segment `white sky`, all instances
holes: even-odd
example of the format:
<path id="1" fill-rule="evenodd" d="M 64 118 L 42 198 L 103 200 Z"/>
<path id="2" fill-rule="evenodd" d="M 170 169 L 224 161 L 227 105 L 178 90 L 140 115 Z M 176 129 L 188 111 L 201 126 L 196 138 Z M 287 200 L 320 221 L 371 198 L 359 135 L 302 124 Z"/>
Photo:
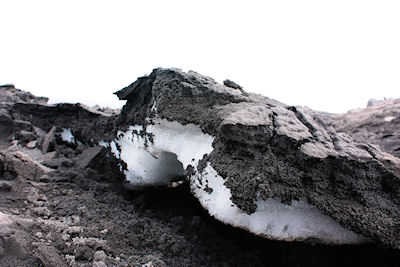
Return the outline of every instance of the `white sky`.
<path id="1" fill-rule="evenodd" d="M 177 67 L 187 70 L 191 69 L 214 78 L 220 82 L 228 78 L 242 85 L 247 91 L 260 93 L 288 104 L 308 106 L 315 109 L 333 112 L 343 112 L 351 108 L 364 107 L 369 98 L 400 97 L 400 1 L 369 0 L 301 1 L 187 1 L 99 1 L 36 1 L 0 0 L 0 84 L 13 83 L 19 88 L 36 94 L 50 97 L 52 102 L 57 101 L 79 102 L 91 105 L 97 104 L 117 107 L 122 104 L 112 93 L 135 81 L 138 76 L 149 73 L 155 67 Z"/>

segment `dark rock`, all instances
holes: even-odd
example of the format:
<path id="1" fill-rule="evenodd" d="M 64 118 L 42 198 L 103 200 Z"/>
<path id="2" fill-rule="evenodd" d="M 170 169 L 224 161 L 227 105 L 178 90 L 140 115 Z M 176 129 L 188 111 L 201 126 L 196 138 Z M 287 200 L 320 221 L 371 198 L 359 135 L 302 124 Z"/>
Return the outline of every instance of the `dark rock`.
<path id="1" fill-rule="evenodd" d="M 227 79 L 223 81 L 223 84 L 228 87 L 240 90 L 242 93 L 242 94 L 247 96 L 248 94 L 243 90 L 242 86 L 241 86 L 238 84 L 228 79 Z"/>
<path id="2" fill-rule="evenodd" d="M 26 179 L 33 179 L 31 180 L 39 179 L 43 175 L 49 172 L 49 169 L 38 162 L 35 161 L 27 155 L 20 151 L 13 151 L 5 154 L 4 167 L 4 177 L 10 180 L 20 176 Z"/>
<path id="3" fill-rule="evenodd" d="M 369 143 L 379 145 L 383 150 L 395 156 L 400 158 L 400 99 L 388 99 L 380 101 L 368 101 L 368 108 L 362 109 L 352 110 L 344 114 L 335 115 L 335 123 L 333 125 L 338 132 L 344 132 L 350 135 L 356 142 Z"/>
<path id="4" fill-rule="evenodd" d="M 223 81 L 223 84 L 226 86 L 236 89 L 242 89 L 242 87 L 236 83 L 228 79 L 227 79 Z"/>
<path id="5" fill-rule="evenodd" d="M 8 113 L 6 109 L 2 108 L 0 108 L 0 139 L 4 141 L 5 140 L 7 140 L 8 136 L 10 136 L 13 131 L 13 122 L 11 117 Z"/>
<path id="6" fill-rule="evenodd" d="M 9 181 L 1 181 L 0 179 L 0 191 L 11 191 L 13 186 L 12 185 Z"/>
<path id="7" fill-rule="evenodd" d="M 316 112 L 307 108 L 288 106 L 263 96 L 252 94 L 244 95 L 238 90 L 218 84 L 212 79 L 193 72 L 185 73 L 176 69 L 156 69 L 148 76 L 139 78 L 136 82 L 116 93 L 120 98 L 128 101 L 118 117 L 117 128 L 124 131 L 131 125 L 143 125 L 145 129 L 157 119 L 164 119 L 186 125 L 191 123 L 199 126 L 203 132 L 214 137 L 212 152 L 204 156 L 197 168 L 198 176 L 187 177 L 192 183 L 207 184 L 207 187 L 212 188 L 208 181 L 202 181 L 205 168 L 209 163 L 224 180 L 224 184 L 231 192 L 231 200 L 243 213 L 252 214 L 257 210 L 256 200 L 279 199 L 286 204 L 303 199 L 347 228 L 385 246 L 400 248 L 400 178 L 390 166 L 386 166 L 382 160 L 381 152 L 373 147 L 366 148 L 353 142 L 349 135 L 336 133 L 332 126 L 333 118 L 326 114 Z"/>
<path id="8" fill-rule="evenodd" d="M 15 136 L 16 139 L 20 141 L 18 142 L 22 145 L 25 145 L 34 140 L 37 138 L 35 134 L 32 132 L 24 130 L 20 130 L 22 131 L 17 132 Z"/>
<path id="9" fill-rule="evenodd" d="M 94 147 L 90 147 L 85 150 L 78 156 L 77 165 L 78 167 L 82 168 L 86 168 L 90 166 L 91 165 L 93 166 L 95 163 L 92 161 L 103 151 L 101 150 L 105 150 L 104 147 L 98 146 Z"/>
<path id="10" fill-rule="evenodd" d="M 12 84 L 8 84 L 6 85 L 1 85 L 0 88 L 0 103 L 35 103 L 46 104 L 48 100 L 48 98 L 44 97 L 37 97 L 30 93 L 17 89 Z"/>
<path id="11" fill-rule="evenodd" d="M 49 267 L 58 266 L 62 267 L 63 266 L 68 266 L 65 262 L 61 257 L 58 252 L 57 249 L 52 246 L 40 245 L 37 250 L 37 255 L 44 267 Z"/>
<path id="12" fill-rule="evenodd" d="M 3 177 L 4 175 L 4 165 L 5 157 L 3 153 L 0 153 L 0 177 Z"/>
<path id="13" fill-rule="evenodd" d="M 111 137 L 114 125 L 115 116 L 97 111 L 80 104 L 67 104 L 47 105 L 39 104 L 17 103 L 12 106 L 11 112 L 17 114 L 22 119 L 29 121 L 32 125 L 48 132 L 54 126 L 60 128 L 69 129 L 74 135 L 75 140 L 85 144 L 94 145 L 101 141 Z"/>
<path id="14" fill-rule="evenodd" d="M 55 133 L 56 129 L 57 128 L 53 126 L 50 130 L 46 135 L 44 138 L 41 149 L 44 154 L 48 152 L 54 151 Z"/>

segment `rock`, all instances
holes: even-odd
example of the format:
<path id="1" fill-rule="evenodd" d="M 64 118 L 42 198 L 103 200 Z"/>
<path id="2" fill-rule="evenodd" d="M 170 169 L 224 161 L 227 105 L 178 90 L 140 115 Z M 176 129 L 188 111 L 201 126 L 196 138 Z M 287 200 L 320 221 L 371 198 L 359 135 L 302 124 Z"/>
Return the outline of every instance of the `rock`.
<path id="1" fill-rule="evenodd" d="M 48 100 L 48 98 L 44 97 L 37 97 L 30 93 L 15 88 L 14 85 L 10 84 L 5 84 L 7 85 L 1 85 L 0 88 L 0 103 L 35 103 L 46 104 Z"/>
<path id="2" fill-rule="evenodd" d="M 11 225 L 13 222 L 7 214 L 0 212 L 0 226 L 4 227 L 7 226 Z"/>
<path id="3" fill-rule="evenodd" d="M 43 154 L 48 153 L 46 152 L 51 152 L 51 150 L 54 150 L 55 136 L 56 127 L 53 126 L 47 134 L 44 139 L 41 149 Z"/>
<path id="4" fill-rule="evenodd" d="M 32 126 L 30 122 L 28 121 L 16 119 L 14 119 L 13 122 L 13 132 L 18 133 L 20 132 L 25 133 L 30 133 L 32 130 Z"/>
<path id="5" fill-rule="evenodd" d="M 112 133 L 116 116 L 94 110 L 81 104 L 65 104 L 49 105 L 26 103 L 14 103 L 10 109 L 13 114 L 18 114 L 21 120 L 29 121 L 34 127 L 42 129 L 48 132 L 54 127 L 60 130 L 61 138 L 63 132 L 65 138 L 70 137 L 67 133 L 73 133 L 74 143 L 79 141 L 84 144 L 94 145 L 103 140 L 110 138 Z"/>
<path id="6" fill-rule="evenodd" d="M 242 94 L 247 96 L 248 94 L 243 90 L 242 86 L 241 86 L 238 84 L 228 79 L 227 79 L 223 81 L 223 84 L 228 87 L 240 90 L 242 93 Z"/>
<path id="7" fill-rule="evenodd" d="M 18 218 L 14 218 L 15 223 L 22 228 L 28 231 L 32 231 L 31 230 L 34 224 L 34 221 L 31 219 L 27 218 L 17 217 Z"/>
<path id="8" fill-rule="evenodd" d="M 36 207 L 32 210 L 38 215 L 44 217 L 48 217 L 53 213 L 46 207 Z"/>
<path id="9" fill-rule="evenodd" d="M 90 166 L 92 164 L 93 166 L 93 160 L 100 154 L 102 150 L 105 150 L 105 148 L 100 146 L 96 146 L 94 147 L 90 147 L 86 149 L 80 154 L 76 163 L 78 167 L 82 168 L 86 168 Z"/>
<path id="10" fill-rule="evenodd" d="M 97 261 L 105 261 L 107 257 L 107 256 L 104 251 L 100 250 L 98 252 L 97 250 L 94 254 L 94 259 L 92 260 Z"/>
<path id="11" fill-rule="evenodd" d="M 0 191 L 11 191 L 13 187 L 13 184 L 8 181 L 0 181 Z"/>
<path id="12" fill-rule="evenodd" d="M 339 114 L 335 116 L 334 128 L 339 132 L 344 132 L 348 134 L 357 142 L 374 144 L 380 146 L 385 151 L 399 158 L 400 156 L 400 99 L 388 99 L 380 101 L 374 100 L 368 102 L 368 108 L 362 109 L 352 110 L 344 114 Z"/>
<path id="13" fill-rule="evenodd" d="M 26 145 L 32 141 L 36 139 L 36 137 L 34 133 L 30 131 L 22 130 L 18 132 L 17 132 L 15 137 L 22 145 Z"/>
<path id="14" fill-rule="evenodd" d="M 328 114 L 316 112 L 307 108 L 289 106 L 263 96 L 252 94 L 244 95 L 239 90 L 219 84 L 212 79 L 193 72 L 186 73 L 176 69 L 155 69 L 150 75 L 139 78 L 136 82 L 116 93 L 119 98 L 127 101 L 116 122 L 119 133 L 109 145 L 115 157 L 125 162 L 124 170 L 126 178 L 135 187 L 164 184 L 181 179 L 183 172 L 190 183 L 192 192 L 211 215 L 224 222 L 271 239 L 286 240 L 298 240 L 328 243 L 362 243 L 370 240 L 394 248 L 400 248 L 400 178 L 393 169 L 382 161 L 382 152 L 372 147 L 367 148 L 361 144 L 354 143 L 348 135 L 337 133 L 332 126 L 333 118 Z"/>
<path id="15" fill-rule="evenodd" d="M 50 169 L 33 160 L 27 155 L 20 151 L 13 151 L 15 152 L 10 152 L 5 155 L 4 171 L 4 175 L 6 179 L 15 179 L 18 175 L 26 179 L 34 179 L 32 180 L 38 179 L 42 176 L 50 171 Z"/>
<path id="16" fill-rule="evenodd" d="M 80 234 L 82 232 L 82 228 L 78 226 L 71 226 L 73 227 L 68 227 L 67 229 L 67 233 L 70 234 Z"/>
<path id="17" fill-rule="evenodd" d="M 44 235 L 40 232 L 38 232 L 34 235 L 38 238 L 41 239 L 43 236 Z"/>
<path id="18" fill-rule="evenodd" d="M 5 156 L 4 154 L 0 152 L 0 177 L 3 177 L 4 173 L 4 166 Z"/>
<path id="19" fill-rule="evenodd" d="M 44 266 L 55 266 L 66 267 L 68 266 L 65 262 L 61 257 L 58 250 L 55 247 L 51 246 L 44 245 L 40 245 L 37 250 L 38 257 L 40 258 L 43 263 Z"/>
<path id="20" fill-rule="evenodd" d="M 223 84 L 226 86 L 236 89 L 242 89 L 242 87 L 236 83 L 228 79 L 227 79 L 223 81 Z"/>
<path id="21" fill-rule="evenodd" d="M 33 140 L 33 141 L 28 142 L 26 145 L 27 148 L 31 148 L 32 149 L 36 147 L 37 145 L 37 140 Z"/>
<path id="22" fill-rule="evenodd" d="M 8 137 L 12 134 L 13 130 L 13 122 L 11 117 L 7 110 L 4 108 L 0 108 L 0 139 L 4 141 L 3 142 L 8 139 Z"/>

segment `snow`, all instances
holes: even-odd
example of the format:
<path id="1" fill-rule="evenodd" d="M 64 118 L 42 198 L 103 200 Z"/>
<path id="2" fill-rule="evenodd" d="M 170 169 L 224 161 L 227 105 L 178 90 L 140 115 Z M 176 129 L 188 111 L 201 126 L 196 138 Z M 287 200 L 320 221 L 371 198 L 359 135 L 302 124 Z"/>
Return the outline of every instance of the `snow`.
<path id="1" fill-rule="evenodd" d="M 231 192 L 224 184 L 224 180 L 215 170 L 209 162 L 205 169 L 200 173 L 196 173 L 191 179 L 191 188 L 203 206 L 207 209 L 210 214 L 222 222 L 238 227 L 243 228 L 253 233 L 274 239 L 291 241 L 298 240 L 317 239 L 324 243 L 347 244 L 353 244 L 366 242 L 365 238 L 355 233 L 344 228 L 338 223 L 312 206 L 308 204 L 303 200 L 299 201 L 294 201 L 289 205 L 281 203 L 280 199 L 272 198 L 265 200 L 259 199 L 257 202 L 257 208 L 255 212 L 249 215 L 241 210 L 230 200 L 231 196 Z M 205 191 L 206 186 L 212 189 L 211 194 Z"/>
<path id="2" fill-rule="evenodd" d="M 63 128 L 62 130 L 63 130 L 61 134 L 61 137 L 63 141 L 70 143 L 75 143 L 75 138 L 72 133 L 70 129 Z"/>
<path id="3" fill-rule="evenodd" d="M 390 122 L 396 118 L 393 116 L 388 116 L 384 118 L 385 123 L 386 122 Z"/>
<path id="4" fill-rule="evenodd" d="M 245 229 L 255 234 L 278 240 L 298 240 L 317 239 L 325 243 L 346 244 L 366 242 L 365 238 L 344 228 L 338 223 L 303 200 L 293 202 L 289 205 L 281 203 L 280 199 L 274 198 L 265 200 L 259 199 L 257 203 L 257 208 L 255 212 L 249 215 L 238 208 L 231 200 L 231 192 L 224 184 L 224 180 L 209 163 L 201 173 L 197 169 L 198 162 L 207 154 L 211 153 L 213 149 L 212 145 L 214 138 L 210 135 L 203 133 L 197 125 L 191 124 L 183 125 L 179 123 L 156 118 L 145 128 L 139 125 L 132 126 L 125 132 L 118 132 L 117 138 L 109 144 L 112 153 L 127 164 L 127 168 L 124 172 L 127 179 L 133 187 L 138 187 L 152 185 L 167 185 L 182 178 L 186 169 L 190 165 L 194 167 L 195 172 L 193 176 L 189 177 L 192 191 L 206 210 L 213 216 L 222 222 Z M 205 192 L 206 186 L 212 189 L 211 193 Z"/>
<path id="5" fill-rule="evenodd" d="M 103 147 L 108 148 L 109 146 L 109 144 L 103 140 L 100 140 L 98 143 L 98 145 Z"/>
<path id="6" fill-rule="evenodd" d="M 118 132 L 118 138 L 110 143 L 111 150 L 116 157 L 124 161 L 127 165 L 128 170 L 125 171 L 126 179 L 133 184 L 138 186 L 167 184 L 178 179 L 182 179 L 185 169 L 190 165 L 197 166 L 199 160 L 206 154 L 210 153 L 212 150 L 213 137 L 203 133 L 199 127 L 193 124 L 183 125 L 177 122 L 173 122 L 163 119 L 153 119 L 154 125 L 148 125 L 144 135 L 144 130 L 142 126 L 138 125 L 132 126 L 125 132 Z M 152 141 L 150 140 L 149 135 L 152 135 Z"/>

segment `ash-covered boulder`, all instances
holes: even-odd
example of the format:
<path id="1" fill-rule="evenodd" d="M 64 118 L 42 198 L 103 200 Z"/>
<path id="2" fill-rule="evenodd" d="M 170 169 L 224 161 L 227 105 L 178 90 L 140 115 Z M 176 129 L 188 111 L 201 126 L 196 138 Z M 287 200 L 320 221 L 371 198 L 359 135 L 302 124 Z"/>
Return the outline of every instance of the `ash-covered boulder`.
<path id="1" fill-rule="evenodd" d="M 190 183 L 192 192 L 211 215 L 224 222 L 272 239 L 285 240 L 301 240 L 340 244 L 374 241 L 389 247 L 400 248 L 400 177 L 381 161 L 381 152 L 372 146 L 354 143 L 348 135 L 336 133 L 332 126 L 333 119 L 330 115 L 316 112 L 307 108 L 289 106 L 260 95 L 248 94 L 240 90 L 217 83 L 212 79 L 193 72 L 186 73 L 176 69 L 155 69 L 150 75 L 139 78 L 136 82 L 116 93 L 119 98 L 127 101 L 117 120 L 118 135 L 108 145 L 116 157 L 125 162 L 125 177 L 136 187 L 169 183 L 186 177 Z"/>
<path id="2" fill-rule="evenodd" d="M 350 135 L 357 142 L 369 143 L 378 145 L 385 151 L 397 157 L 400 157 L 400 99 L 387 99 L 379 101 L 373 99 L 368 102 L 368 108 L 352 110 L 344 114 L 340 114 L 335 116 L 334 128 L 339 132 L 344 132 Z"/>

